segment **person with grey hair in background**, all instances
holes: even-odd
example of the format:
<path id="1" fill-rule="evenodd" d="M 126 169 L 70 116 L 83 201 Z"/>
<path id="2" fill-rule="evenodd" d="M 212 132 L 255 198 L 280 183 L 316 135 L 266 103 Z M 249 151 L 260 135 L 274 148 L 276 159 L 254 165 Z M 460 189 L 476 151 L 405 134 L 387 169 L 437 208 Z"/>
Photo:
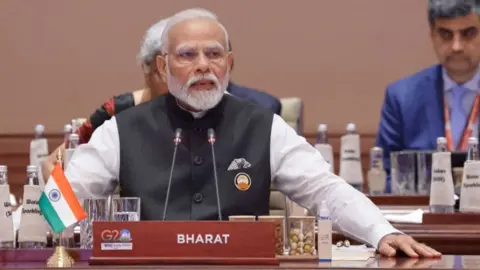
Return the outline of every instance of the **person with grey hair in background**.
<path id="1" fill-rule="evenodd" d="M 227 220 L 230 215 L 245 215 L 260 216 L 269 214 L 269 197 L 271 184 L 295 202 L 317 214 L 322 209 L 328 208 L 334 225 L 334 229 L 374 246 L 382 255 L 395 256 L 401 251 L 412 257 L 438 257 L 440 253 L 395 229 L 383 216 L 380 210 L 362 193 L 352 187 L 344 180 L 330 172 L 330 168 L 319 152 L 281 118 L 271 110 L 225 93 L 229 82 L 233 56 L 228 44 L 228 32 L 220 21 L 207 17 L 178 13 L 170 18 L 162 36 L 162 55 L 157 55 L 157 69 L 163 80 L 167 81 L 169 93 L 113 117 L 95 131 L 89 143 L 78 147 L 71 160 L 65 174 L 78 198 L 102 198 L 108 196 L 116 186 L 120 186 L 120 197 L 139 197 L 141 201 L 141 220 Z M 175 150 L 172 139 L 180 136 L 182 139 Z M 176 156 L 174 168 L 171 173 L 173 151 Z M 211 153 L 214 140 L 216 160 Z"/>
<path id="2" fill-rule="evenodd" d="M 480 74 L 479 70 L 480 54 L 480 24 L 479 15 L 480 1 L 470 0 L 428 0 L 428 19 L 431 41 L 439 63 L 390 84 L 387 88 L 381 112 L 381 119 L 379 125 L 376 144 L 384 149 L 384 166 L 388 173 L 387 192 L 392 190 L 390 178 L 390 152 L 412 149 L 419 150 L 435 150 L 437 137 L 447 137 L 448 151 L 466 151 L 468 136 L 478 136 L 478 113 L 480 104 L 478 94 L 480 90 Z"/>
<path id="3" fill-rule="evenodd" d="M 167 87 L 165 82 L 161 80 L 156 69 L 155 58 L 157 54 L 161 53 L 161 44 L 160 39 L 168 19 L 163 19 L 154 24 L 146 31 L 137 59 L 143 71 L 145 86 L 144 88 L 121 94 L 110 98 L 99 108 L 75 131 L 79 136 L 81 144 L 87 143 L 95 129 L 102 125 L 106 121 L 116 114 L 140 104 L 150 101 L 151 99 L 168 91 Z M 64 152 L 66 146 L 64 142 L 52 152 L 42 165 L 42 172 L 44 179 L 48 179 L 57 159 L 57 155 L 58 151 Z M 193 9 L 190 12 L 202 12 L 201 10 Z"/>

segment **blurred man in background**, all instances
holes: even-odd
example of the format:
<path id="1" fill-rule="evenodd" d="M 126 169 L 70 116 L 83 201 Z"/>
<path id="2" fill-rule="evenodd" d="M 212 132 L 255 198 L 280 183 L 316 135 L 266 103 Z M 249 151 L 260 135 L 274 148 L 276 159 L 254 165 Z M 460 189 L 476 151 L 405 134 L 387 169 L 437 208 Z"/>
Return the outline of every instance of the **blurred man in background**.
<path id="1" fill-rule="evenodd" d="M 390 170 L 390 152 L 408 149 L 431 150 L 436 149 L 436 137 L 446 137 L 450 151 L 465 151 L 468 137 L 478 135 L 478 116 L 479 102 L 477 94 L 480 90 L 480 75 L 479 71 L 480 49 L 480 41 L 479 0 L 428 0 L 428 17 L 430 29 L 430 35 L 439 63 L 393 83 L 387 87 L 384 102 L 382 108 L 376 144 L 384 149 L 384 164 L 388 174 Z M 390 192 L 390 181 L 387 181 L 387 191 Z"/>
<path id="2" fill-rule="evenodd" d="M 272 110 L 275 113 L 279 115 L 281 114 L 281 103 L 279 99 L 265 92 L 243 86 L 237 84 L 230 80 L 227 88 L 227 92 L 233 95 L 253 102 L 261 105 Z M 232 71 L 234 66 L 233 59 L 230 69 Z M 229 40 L 229 48 L 231 52 L 232 50 L 231 43 Z"/>

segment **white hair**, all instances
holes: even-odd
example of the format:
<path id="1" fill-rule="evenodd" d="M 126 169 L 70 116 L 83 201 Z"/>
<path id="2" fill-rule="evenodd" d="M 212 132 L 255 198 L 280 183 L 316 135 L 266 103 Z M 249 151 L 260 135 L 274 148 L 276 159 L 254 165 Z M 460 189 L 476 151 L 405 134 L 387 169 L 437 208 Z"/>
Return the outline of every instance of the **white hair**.
<path id="1" fill-rule="evenodd" d="M 147 73 L 151 71 L 149 65 L 154 59 L 157 53 L 161 53 L 162 46 L 161 39 L 163 33 L 168 21 L 168 18 L 159 21 L 153 25 L 146 31 L 143 42 L 141 46 L 139 54 L 137 56 L 137 61 L 141 64 L 145 64 L 145 69 Z"/>
<path id="2" fill-rule="evenodd" d="M 225 34 L 226 50 L 229 51 L 229 42 L 228 33 L 226 29 L 214 13 L 205 9 L 197 8 L 189 9 L 181 11 L 175 14 L 169 18 L 167 25 L 166 25 L 161 37 L 161 47 L 162 45 L 161 51 L 166 52 L 168 48 L 168 34 L 171 29 L 176 25 L 180 23 L 188 20 L 204 18 L 211 19 L 218 23 L 219 26 L 221 27 Z"/>

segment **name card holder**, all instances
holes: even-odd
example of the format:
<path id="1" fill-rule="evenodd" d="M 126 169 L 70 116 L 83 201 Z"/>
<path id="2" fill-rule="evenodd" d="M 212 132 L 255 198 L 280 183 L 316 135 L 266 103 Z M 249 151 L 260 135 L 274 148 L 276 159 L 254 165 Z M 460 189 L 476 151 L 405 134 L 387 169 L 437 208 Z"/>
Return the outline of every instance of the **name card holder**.
<path id="1" fill-rule="evenodd" d="M 275 253 L 275 224 L 269 222 L 201 221 L 137 221 L 135 222 L 93 222 L 93 251 L 89 263 L 93 265 L 145 265 L 178 264 L 243 265 L 280 265 Z"/>
<path id="2" fill-rule="evenodd" d="M 434 224 L 465 225 L 471 225 L 480 224 L 480 213 L 466 213 L 457 212 L 453 213 L 424 213 L 422 221 L 423 224 Z"/>

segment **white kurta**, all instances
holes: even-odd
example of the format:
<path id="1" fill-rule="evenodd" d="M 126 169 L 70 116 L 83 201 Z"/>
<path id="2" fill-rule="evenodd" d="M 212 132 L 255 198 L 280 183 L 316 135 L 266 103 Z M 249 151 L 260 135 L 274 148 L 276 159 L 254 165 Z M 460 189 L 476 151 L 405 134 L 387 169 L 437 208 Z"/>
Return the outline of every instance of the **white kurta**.
<path id="1" fill-rule="evenodd" d="M 305 138 L 300 136 L 278 115 L 274 115 L 271 132 L 270 149 L 270 165 L 272 181 L 277 189 L 286 195 L 292 200 L 315 213 L 319 211 L 322 200 L 326 201 L 330 211 L 335 230 L 340 231 L 346 235 L 351 236 L 376 247 L 383 236 L 391 233 L 398 232 L 383 216 L 378 207 L 373 204 L 365 195 L 353 188 L 341 178 L 331 173 L 329 165 L 315 148 L 308 143 Z M 66 171 L 66 175 L 79 199 L 106 197 L 112 190 L 112 181 L 118 180 L 120 165 L 120 152 L 119 137 L 116 118 L 113 117 L 94 131 L 89 143 L 80 145 L 75 152 Z"/>

